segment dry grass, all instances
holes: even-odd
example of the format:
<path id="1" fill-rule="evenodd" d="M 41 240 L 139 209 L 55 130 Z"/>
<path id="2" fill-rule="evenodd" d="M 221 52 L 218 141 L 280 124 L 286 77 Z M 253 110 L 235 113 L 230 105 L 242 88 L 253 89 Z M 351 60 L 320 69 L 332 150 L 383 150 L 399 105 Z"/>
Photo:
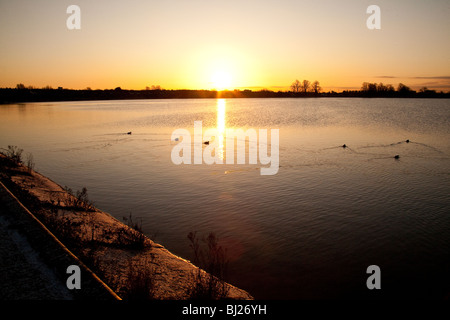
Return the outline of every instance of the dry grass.
<path id="1" fill-rule="evenodd" d="M 194 254 L 194 264 L 199 267 L 194 276 L 196 280 L 191 288 L 190 297 L 192 299 L 209 300 L 215 300 L 228 298 L 229 288 L 225 281 L 228 264 L 225 251 L 218 243 L 218 239 L 214 233 L 210 233 L 202 242 L 206 248 L 202 248 L 195 232 L 188 233 L 188 238 L 190 242 L 190 246 Z"/>
<path id="2" fill-rule="evenodd" d="M 64 188 L 26 166 L 18 164 L 10 158 L 0 155 L 0 178 L 28 209 L 34 213 L 38 218 L 55 236 L 108 284 L 117 293 L 127 299 L 220 299 L 224 298 L 237 299 L 253 299 L 248 293 L 224 282 L 227 263 L 224 250 L 218 245 L 217 238 L 212 234 L 202 241 L 206 249 L 200 248 L 200 242 L 193 233 L 189 240 L 196 254 L 195 265 L 171 253 L 162 246 L 155 243 L 142 233 L 142 222 L 130 215 L 124 219 L 125 224 L 106 213 L 95 208 L 88 196 L 86 188 L 74 193 L 68 187 Z M 11 148 L 13 154 L 18 158 L 19 149 Z M 201 268 L 213 273 L 209 274 L 199 268 Z"/>

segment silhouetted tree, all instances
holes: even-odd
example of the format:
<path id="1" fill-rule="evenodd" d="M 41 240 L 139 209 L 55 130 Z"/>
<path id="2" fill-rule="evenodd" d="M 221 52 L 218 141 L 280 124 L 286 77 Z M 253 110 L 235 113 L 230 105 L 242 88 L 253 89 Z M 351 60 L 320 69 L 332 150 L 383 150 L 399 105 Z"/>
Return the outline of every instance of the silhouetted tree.
<path id="1" fill-rule="evenodd" d="M 147 86 L 145 88 L 146 91 L 153 90 L 162 90 L 161 86 L 159 85 L 152 85 L 151 87 Z"/>
<path id="2" fill-rule="evenodd" d="M 319 94 L 321 92 L 322 88 L 321 89 L 320 84 L 317 80 L 313 82 L 311 86 L 312 89 L 311 89 L 315 94 Z"/>
<path id="3" fill-rule="evenodd" d="M 426 87 L 422 87 L 419 91 L 419 95 L 423 97 L 427 97 L 434 96 L 436 95 L 436 91 L 435 90 L 431 90 Z"/>
<path id="4" fill-rule="evenodd" d="M 20 83 L 16 85 L 16 88 L 19 89 L 26 89 L 25 85 L 22 83 Z"/>
<path id="5" fill-rule="evenodd" d="M 368 91 L 369 89 L 369 83 L 367 82 L 363 82 L 363 83 L 361 87 L 361 91 Z"/>
<path id="6" fill-rule="evenodd" d="M 407 86 L 402 83 L 399 83 L 397 89 L 398 92 L 403 93 L 407 93 L 411 92 L 411 89 Z"/>
<path id="7" fill-rule="evenodd" d="M 375 83 L 371 83 L 365 82 L 362 84 L 361 91 L 363 91 L 369 93 L 376 93 L 378 85 Z"/>
<path id="8" fill-rule="evenodd" d="M 303 80 L 302 85 L 302 91 L 305 93 L 307 93 L 310 86 L 310 81 L 306 80 Z"/>
<path id="9" fill-rule="evenodd" d="M 296 80 L 292 83 L 290 87 L 292 92 L 296 93 L 300 91 L 301 85 L 300 81 L 298 79 Z"/>
<path id="10" fill-rule="evenodd" d="M 387 87 L 382 83 L 380 82 L 377 86 L 377 92 L 383 92 L 387 91 Z"/>
<path id="11" fill-rule="evenodd" d="M 377 95 L 380 96 L 392 96 L 395 90 L 391 84 L 384 85 L 383 83 L 379 83 L 377 86 Z"/>
<path id="12" fill-rule="evenodd" d="M 369 83 L 369 92 L 373 92 L 373 93 L 377 92 L 377 84 L 375 83 Z"/>

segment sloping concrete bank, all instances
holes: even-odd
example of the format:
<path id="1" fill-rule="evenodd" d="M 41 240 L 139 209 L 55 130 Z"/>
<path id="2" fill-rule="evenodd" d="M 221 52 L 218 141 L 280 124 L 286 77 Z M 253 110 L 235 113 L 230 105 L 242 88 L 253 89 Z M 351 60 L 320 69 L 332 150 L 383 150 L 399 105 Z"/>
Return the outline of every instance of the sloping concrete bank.
<path id="1" fill-rule="evenodd" d="M 9 230 L 13 227 L 21 233 L 42 261 L 55 275 L 59 280 L 59 288 L 66 287 L 65 283 L 70 274 L 65 273 L 69 265 L 79 265 L 82 269 L 82 280 L 81 289 L 57 293 L 57 297 L 81 299 L 146 299 L 181 300 L 197 298 L 192 294 L 199 291 L 199 283 L 199 279 L 211 279 L 208 274 L 198 268 L 188 261 L 173 254 L 162 246 L 152 241 L 130 225 L 125 225 L 110 215 L 90 205 L 81 194 L 76 195 L 40 174 L 23 166 L 14 164 L 4 155 L 0 154 L 0 178 L 3 183 L 0 200 L 0 225 Z M 254 299 L 249 293 L 230 284 L 220 281 L 213 281 L 216 290 L 210 298 L 217 298 L 216 292 L 220 291 L 220 298 L 233 299 Z M 22 268 L 22 263 L 13 261 L 5 254 L 6 260 L 1 263 L 3 268 L 18 269 Z M 15 251 L 11 243 L 5 241 L 6 247 L 2 244 L 2 251 Z M 43 286 L 30 281 L 41 277 L 32 276 L 28 285 L 29 289 Z M 12 272 L 8 280 L 10 284 L 17 273 Z M 22 254 L 22 258 L 26 259 L 29 254 Z M 0 293 L 0 299 L 4 299 L 4 293 Z M 46 293 L 48 298 L 53 298 L 52 294 Z M 47 276 L 47 286 L 51 277 Z"/>
<path id="2" fill-rule="evenodd" d="M 0 282 L 0 300 L 63 300 L 84 299 L 107 300 L 119 300 L 120 298 L 100 279 L 88 268 L 49 231 L 30 211 L 26 209 L 14 195 L 0 181 Z M 67 274 L 67 268 L 72 265 L 79 266 L 81 273 L 80 289 L 69 289 L 66 284 L 67 279 L 71 274 Z"/>

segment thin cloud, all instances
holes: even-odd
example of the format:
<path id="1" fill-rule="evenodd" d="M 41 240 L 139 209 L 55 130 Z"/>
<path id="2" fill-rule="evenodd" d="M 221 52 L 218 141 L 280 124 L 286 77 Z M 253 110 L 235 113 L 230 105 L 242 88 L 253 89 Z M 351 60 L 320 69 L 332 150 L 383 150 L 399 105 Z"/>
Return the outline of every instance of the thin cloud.
<path id="1" fill-rule="evenodd" d="M 374 78 L 388 78 L 389 79 L 393 78 L 397 78 L 399 77 L 391 76 L 377 76 Z"/>
<path id="2" fill-rule="evenodd" d="M 428 80 L 432 79 L 441 80 L 450 80 L 450 76 L 423 76 L 405 77 L 391 76 L 387 75 L 383 75 L 381 76 L 375 76 L 375 78 L 379 78 L 394 79 L 400 78 L 409 79 L 424 79 Z"/>
<path id="3" fill-rule="evenodd" d="M 421 76 L 417 77 L 411 77 L 409 78 L 416 79 L 435 79 L 446 80 L 450 80 L 450 76 L 438 76 L 424 77 Z"/>

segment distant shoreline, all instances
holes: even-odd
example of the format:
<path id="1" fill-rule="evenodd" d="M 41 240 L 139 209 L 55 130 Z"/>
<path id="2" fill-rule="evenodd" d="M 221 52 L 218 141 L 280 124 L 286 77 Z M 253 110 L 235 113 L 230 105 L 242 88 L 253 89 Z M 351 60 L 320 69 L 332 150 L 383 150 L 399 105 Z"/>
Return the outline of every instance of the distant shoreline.
<path id="1" fill-rule="evenodd" d="M 151 90 L 126 90 L 121 88 L 100 90 L 79 90 L 59 88 L 58 89 L 0 88 L 0 104 L 36 102 L 84 101 L 101 100 L 111 100 L 178 99 L 205 99 L 228 98 L 325 98 L 329 97 L 334 98 L 342 97 L 349 98 L 429 98 L 450 99 L 450 92 L 445 93 L 432 90 L 418 92 L 414 91 L 404 92 L 394 91 L 382 92 L 360 91 L 324 92 L 320 93 L 308 92 L 277 91 L 263 90 L 258 91 L 246 90 L 219 91 L 209 90 L 167 90 L 163 89 Z"/>

